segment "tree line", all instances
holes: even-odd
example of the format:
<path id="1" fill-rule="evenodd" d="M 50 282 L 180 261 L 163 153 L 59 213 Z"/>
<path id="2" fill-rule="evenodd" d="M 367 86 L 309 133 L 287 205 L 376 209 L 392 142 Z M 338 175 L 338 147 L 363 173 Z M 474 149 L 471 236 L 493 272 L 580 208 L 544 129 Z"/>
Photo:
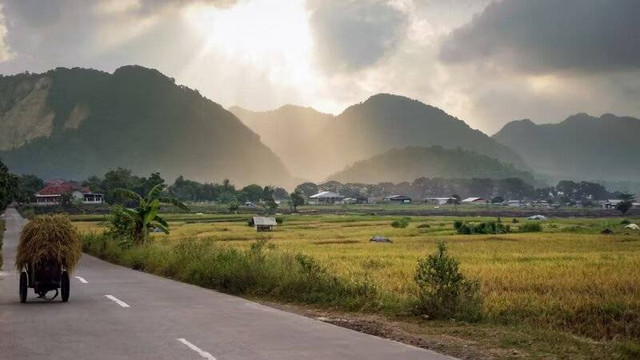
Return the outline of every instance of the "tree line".
<path id="1" fill-rule="evenodd" d="M 123 202 L 116 194 L 116 189 L 128 189 L 142 196 L 159 184 L 165 185 L 167 194 L 179 200 L 186 202 L 213 202 L 238 206 L 247 202 L 262 203 L 275 207 L 275 202 L 287 202 L 293 207 L 304 204 L 310 196 L 321 191 L 332 191 L 346 197 L 363 200 L 378 199 L 394 194 L 410 196 L 416 201 L 431 197 L 448 197 L 454 195 L 462 198 L 475 196 L 498 202 L 515 199 L 520 200 L 543 200 L 564 205 L 580 203 L 585 206 L 594 205 L 595 201 L 609 199 L 633 199 L 633 195 L 607 190 L 602 184 L 585 181 L 576 182 L 563 179 L 555 186 L 537 188 L 520 178 L 495 179 L 483 178 L 448 179 L 420 177 L 412 182 L 403 182 L 399 183 L 383 182 L 376 184 L 350 183 L 345 184 L 335 181 L 331 181 L 319 184 L 308 182 L 298 185 L 290 195 L 284 188 L 251 184 L 238 188 L 227 179 L 219 183 L 200 182 L 179 177 L 169 187 L 158 171 L 146 177 L 134 175 L 130 169 L 118 168 L 107 171 L 103 176 L 91 176 L 81 184 L 90 188 L 91 192 L 103 193 L 108 204 Z M 4 208 L 13 200 L 23 203 L 35 201 L 34 194 L 44 186 L 44 182 L 35 175 L 14 176 L 0 161 L 0 208 Z"/>

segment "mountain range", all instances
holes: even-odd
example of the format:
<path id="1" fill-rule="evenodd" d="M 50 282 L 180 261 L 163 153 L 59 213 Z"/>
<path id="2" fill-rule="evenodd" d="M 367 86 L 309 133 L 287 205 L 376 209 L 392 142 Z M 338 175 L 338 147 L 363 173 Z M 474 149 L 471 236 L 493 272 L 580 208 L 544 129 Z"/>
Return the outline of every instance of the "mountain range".
<path id="1" fill-rule="evenodd" d="M 285 107 L 269 112 L 252 112 L 236 108 L 231 109 L 244 123 L 262 136 L 262 140 L 278 154 L 288 164 L 300 164 L 292 170 L 295 176 L 317 181 L 325 179 L 328 175 L 341 170 L 356 161 L 364 160 L 391 150 L 413 146 L 428 147 L 436 145 L 451 149 L 464 148 L 510 163 L 522 170 L 530 170 L 517 153 L 481 132 L 470 128 L 465 122 L 450 115 L 439 109 L 402 96 L 386 94 L 377 94 L 361 103 L 349 107 L 343 112 L 335 117 L 319 113 L 313 109 Z M 299 131 L 297 127 L 290 125 L 296 123 L 312 124 L 312 130 Z"/>
<path id="2" fill-rule="evenodd" d="M 15 174 L 32 173 L 44 178 L 83 179 L 117 167 L 126 167 L 141 175 L 157 171 L 170 180 L 180 175 L 199 181 L 220 181 L 227 178 L 240 185 L 251 183 L 268 184 L 290 187 L 305 180 L 320 182 L 328 179 L 352 182 L 409 181 L 419 177 L 521 177 L 528 180 L 543 178 L 551 182 L 561 179 L 613 181 L 632 181 L 640 177 L 640 168 L 636 161 L 640 148 L 640 119 L 605 114 L 599 118 L 579 113 L 558 124 L 537 125 L 529 120 L 513 121 L 491 137 L 437 108 L 403 96 L 378 94 L 348 108 L 338 115 L 325 114 L 311 108 L 287 105 L 272 111 L 255 112 L 236 107 L 228 110 L 155 70 L 137 66 L 124 66 L 112 73 L 80 68 L 59 68 L 40 74 L 27 73 L 0 77 L 0 157 Z"/>
<path id="3" fill-rule="evenodd" d="M 515 150 L 521 155 L 528 165 L 544 178 L 556 181 L 561 179 L 622 181 L 640 179 L 640 164 L 637 159 L 640 152 L 640 120 L 632 117 L 620 117 L 610 114 L 605 114 L 598 118 L 582 113 L 569 117 L 560 123 L 537 125 L 529 120 L 511 121 L 492 138 Z"/>

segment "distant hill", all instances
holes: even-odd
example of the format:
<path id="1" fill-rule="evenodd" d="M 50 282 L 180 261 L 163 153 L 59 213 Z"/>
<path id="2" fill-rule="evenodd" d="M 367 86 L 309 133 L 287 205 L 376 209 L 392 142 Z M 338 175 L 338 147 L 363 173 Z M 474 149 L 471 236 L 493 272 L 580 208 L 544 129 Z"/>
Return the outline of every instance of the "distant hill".
<path id="1" fill-rule="evenodd" d="M 403 149 L 394 149 L 366 160 L 356 162 L 342 171 L 330 176 L 328 179 L 346 183 L 366 183 L 389 182 L 397 183 L 406 181 L 410 182 L 420 177 L 433 178 L 437 177 L 444 178 L 492 178 L 496 179 L 509 178 L 520 178 L 532 184 L 535 180 L 531 173 L 517 169 L 511 165 L 472 151 L 460 149 L 445 149 L 439 146 L 427 147 L 410 147 Z"/>
<path id="2" fill-rule="evenodd" d="M 627 180 L 637 180 L 640 176 L 640 164 L 637 159 L 640 152 L 640 120 L 632 117 L 618 117 L 609 113 L 598 118 L 581 113 L 569 117 L 561 123 L 537 125 L 529 120 L 511 121 L 492 138 L 517 151 L 535 171 L 552 180 L 566 179 L 622 181 Z"/>
<path id="3" fill-rule="evenodd" d="M 284 184 L 290 182 L 290 175 L 280 159 L 259 141 L 259 137 L 221 106 L 203 97 L 196 91 L 175 84 L 173 80 L 157 71 L 137 66 L 124 66 L 111 74 L 94 70 L 58 68 L 43 74 L 24 74 L 0 77 L 0 157 L 15 173 L 33 173 L 45 178 L 53 177 L 82 179 L 118 166 L 130 168 L 136 173 L 143 174 L 158 171 L 168 180 L 182 174 L 187 178 L 205 181 L 217 181 L 228 178 L 237 183 Z"/>
<path id="4" fill-rule="evenodd" d="M 335 121 L 333 115 L 322 113 L 311 108 L 287 105 L 276 110 L 263 112 L 255 112 L 236 107 L 228 109 L 234 114 L 246 125 L 259 135 L 262 141 L 279 156 L 296 177 L 307 179 L 323 179 L 328 175 L 327 168 L 331 167 L 337 154 L 330 154 L 325 141 L 322 137 L 323 130 L 328 127 Z"/>
<path id="5" fill-rule="evenodd" d="M 485 134 L 468 126 L 465 122 L 450 115 L 439 109 L 405 97 L 380 93 L 363 102 L 352 106 L 334 118 L 309 108 L 285 107 L 267 113 L 253 113 L 232 108 L 236 115 L 261 136 L 268 145 L 289 165 L 296 176 L 303 176 L 318 181 L 356 161 L 367 159 L 395 148 L 404 148 L 410 146 L 421 146 L 426 147 L 437 145 L 450 149 L 461 148 L 468 149 L 510 163 L 523 170 L 529 169 L 520 156 L 507 147 L 498 143 Z M 301 131 L 309 124 L 313 124 L 313 131 L 309 132 Z M 303 122 L 305 126 L 296 127 L 296 122 Z"/>

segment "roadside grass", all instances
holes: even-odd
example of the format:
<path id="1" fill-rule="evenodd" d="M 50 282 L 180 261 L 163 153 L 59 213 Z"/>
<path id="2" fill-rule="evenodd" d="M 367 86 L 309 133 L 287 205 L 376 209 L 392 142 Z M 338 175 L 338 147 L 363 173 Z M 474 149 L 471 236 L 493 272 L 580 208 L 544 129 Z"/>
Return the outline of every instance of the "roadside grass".
<path id="1" fill-rule="evenodd" d="M 273 299 L 328 306 L 355 311 L 375 311 L 392 305 L 390 303 L 378 302 L 379 293 L 373 282 L 363 279 L 345 279 L 335 275 L 312 258 L 306 255 L 279 251 L 265 240 L 254 242 L 249 249 L 235 249 L 193 239 L 185 239 L 175 242 L 165 240 L 137 247 L 123 248 L 118 244 L 118 240 L 105 235 L 86 235 L 84 239 L 84 251 L 88 253 L 134 269 L 144 271 L 236 295 L 264 297 Z"/>
<path id="2" fill-rule="evenodd" d="M 485 319 L 481 324 L 437 323 L 450 330 L 462 326 L 470 339 L 473 329 L 503 329 L 515 326 L 522 329 L 514 339 L 505 331 L 490 343 L 503 348 L 517 348 L 530 354 L 557 353 L 569 358 L 638 358 L 640 354 L 640 279 L 636 272 L 640 265 L 640 233 L 626 232 L 618 219 L 555 219 L 543 223 L 543 232 L 482 235 L 457 235 L 453 225 L 454 217 L 412 217 L 408 228 L 393 228 L 388 224 L 399 217 L 364 215 L 293 215 L 284 217 L 284 223 L 271 233 L 257 233 L 245 224 L 247 216 L 178 214 L 169 218 L 172 229 L 171 235 L 154 235 L 155 243 L 141 248 L 124 249 L 98 235 L 102 228 L 96 221 L 81 221 L 76 224 L 85 235 L 86 251 L 120 264 L 199 285 L 246 296 L 319 305 L 342 310 L 379 313 L 394 317 L 410 314 L 417 288 L 413 281 L 418 259 L 434 252 L 438 240 L 446 240 L 451 255 L 457 258 L 465 275 L 481 282 Z M 387 236 L 393 240 L 393 244 L 378 244 L 367 241 L 373 235 Z M 470 222 L 495 221 L 495 218 L 475 217 Z M 536 344 L 537 340 L 546 336 L 552 344 Z M 605 228 L 614 229 L 614 235 L 599 234 Z M 304 284 L 313 278 L 314 287 Z M 628 219 L 637 224 L 640 219 Z"/>

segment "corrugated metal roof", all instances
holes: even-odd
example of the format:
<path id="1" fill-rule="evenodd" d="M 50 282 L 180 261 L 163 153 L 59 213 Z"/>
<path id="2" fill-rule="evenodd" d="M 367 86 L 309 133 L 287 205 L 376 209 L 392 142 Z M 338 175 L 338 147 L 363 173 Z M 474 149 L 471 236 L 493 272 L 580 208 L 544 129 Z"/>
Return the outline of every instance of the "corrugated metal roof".
<path id="1" fill-rule="evenodd" d="M 324 191 L 311 196 L 310 197 L 311 199 L 326 198 L 343 198 L 345 197 L 341 195 L 333 192 L 328 191 Z"/>
<path id="2" fill-rule="evenodd" d="M 253 217 L 253 221 L 255 226 L 276 226 L 277 224 L 276 219 L 272 217 Z"/>

